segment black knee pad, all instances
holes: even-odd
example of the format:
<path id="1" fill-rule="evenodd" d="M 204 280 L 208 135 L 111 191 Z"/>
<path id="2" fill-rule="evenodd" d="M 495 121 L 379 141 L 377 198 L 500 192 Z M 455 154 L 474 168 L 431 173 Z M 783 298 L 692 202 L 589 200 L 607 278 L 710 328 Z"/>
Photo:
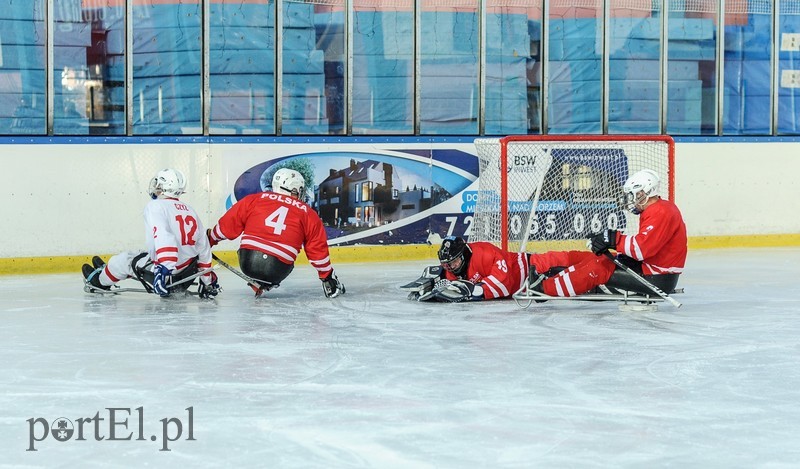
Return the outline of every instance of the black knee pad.
<path id="1" fill-rule="evenodd" d="M 608 287 L 647 295 L 654 296 L 655 294 L 652 290 L 644 285 L 632 275 L 621 269 L 616 269 L 609 280 L 605 285 Z M 642 275 L 640 272 L 635 272 L 646 280 L 666 293 L 669 294 L 677 285 L 679 274 Z"/>
<path id="2" fill-rule="evenodd" d="M 152 272 L 153 260 L 148 260 L 142 267 L 137 267 L 137 263 L 144 257 L 148 255 L 147 253 L 142 253 L 133 258 L 131 265 L 137 279 L 144 285 L 146 289 L 151 289 L 154 279 L 154 273 Z M 172 282 L 175 283 L 197 273 L 198 271 L 196 257 L 184 270 L 172 276 Z M 186 290 L 191 286 L 193 282 L 185 282 L 170 289 L 174 292 L 181 292 Z"/>
<path id="3" fill-rule="evenodd" d="M 279 285 L 293 270 L 294 264 L 287 264 L 281 261 L 276 257 L 257 251 L 249 249 L 239 249 L 238 252 L 239 265 L 243 273 L 249 277 L 262 283 L 275 286 Z"/>
<path id="4" fill-rule="evenodd" d="M 172 282 L 175 283 L 193 275 L 195 275 L 198 271 L 197 262 L 197 258 L 194 258 L 191 263 L 180 272 L 172 276 Z M 193 281 L 188 281 L 174 287 L 172 291 L 184 291 L 188 289 L 193 283 Z"/>

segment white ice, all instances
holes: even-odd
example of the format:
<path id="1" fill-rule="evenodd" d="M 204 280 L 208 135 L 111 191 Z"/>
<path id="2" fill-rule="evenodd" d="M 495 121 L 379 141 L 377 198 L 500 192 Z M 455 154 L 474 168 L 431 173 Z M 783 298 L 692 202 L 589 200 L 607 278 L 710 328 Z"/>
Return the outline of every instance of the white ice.
<path id="1" fill-rule="evenodd" d="M 107 297 L 84 294 L 78 265 L 74 275 L 0 277 L 0 467 L 260 467 L 300 468 L 379 467 L 537 467 L 619 467 L 800 468 L 800 251 L 794 248 L 692 251 L 681 283 L 680 310 L 662 302 L 657 312 L 620 312 L 615 303 L 551 302 L 520 309 L 511 300 L 461 304 L 432 304 L 407 301 L 398 286 L 416 278 L 426 262 L 337 265 L 348 294 L 335 300 L 326 299 L 312 269 L 300 265 L 280 288 L 257 300 L 239 279 L 223 269 L 219 272 L 224 291 L 215 301 L 203 302 L 195 298 L 167 299 L 136 293 Z M 79 418 L 85 419 L 83 440 L 57 441 L 37 418 L 52 426 L 60 416 L 69 419 L 77 432 Z M 171 438 L 176 438 L 179 419 L 184 433 L 164 451 L 163 418 Z M 131 409 L 116 412 L 115 441 L 110 439 L 109 408 Z M 188 440 L 188 408 L 192 409 L 193 440 Z"/>

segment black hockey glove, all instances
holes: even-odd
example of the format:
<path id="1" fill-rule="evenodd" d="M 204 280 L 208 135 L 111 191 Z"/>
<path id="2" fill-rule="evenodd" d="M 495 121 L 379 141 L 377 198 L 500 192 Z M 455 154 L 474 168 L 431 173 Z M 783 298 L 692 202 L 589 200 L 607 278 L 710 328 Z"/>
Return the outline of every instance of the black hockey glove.
<path id="1" fill-rule="evenodd" d="M 338 279 L 333 269 L 330 274 L 326 278 L 322 279 L 323 292 L 327 298 L 334 298 L 340 295 L 345 293 L 345 286 Z"/>
<path id="2" fill-rule="evenodd" d="M 589 241 L 591 251 L 595 254 L 599 255 L 609 250 L 616 250 L 616 242 L 617 230 L 606 230 L 604 231 L 593 235 Z"/>
<path id="3" fill-rule="evenodd" d="M 207 278 L 205 275 L 201 277 L 198 287 L 198 296 L 202 299 L 211 299 L 217 296 L 221 290 L 221 288 L 218 282 L 218 277 L 215 272 L 211 272 Z"/>
<path id="4" fill-rule="evenodd" d="M 474 283 L 464 280 L 457 280 L 447 284 L 447 286 L 435 292 L 433 296 L 436 301 L 447 302 L 457 302 L 481 300 L 483 296 L 475 295 L 476 286 Z"/>
<path id="5" fill-rule="evenodd" d="M 162 297 L 166 297 L 170 295 L 170 292 L 168 287 L 171 283 L 172 279 L 172 275 L 169 269 L 163 265 L 157 263 L 154 267 L 154 274 L 153 289 L 155 293 Z"/>

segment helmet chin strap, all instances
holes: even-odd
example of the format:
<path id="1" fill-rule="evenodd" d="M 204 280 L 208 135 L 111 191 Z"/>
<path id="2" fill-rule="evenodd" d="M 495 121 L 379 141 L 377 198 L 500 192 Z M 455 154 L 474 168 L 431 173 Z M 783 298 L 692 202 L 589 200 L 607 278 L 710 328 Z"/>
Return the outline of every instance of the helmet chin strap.
<path id="1" fill-rule="evenodd" d="M 280 190 L 282 194 L 291 196 L 295 198 L 299 198 L 299 192 L 295 190 L 291 190 L 285 187 L 281 186 L 277 188 Z"/>
<path id="2" fill-rule="evenodd" d="M 636 201 L 631 209 L 631 212 L 636 215 L 640 214 L 648 207 L 654 202 L 658 199 L 658 196 L 647 196 L 645 195 L 644 199 L 640 202 Z"/>

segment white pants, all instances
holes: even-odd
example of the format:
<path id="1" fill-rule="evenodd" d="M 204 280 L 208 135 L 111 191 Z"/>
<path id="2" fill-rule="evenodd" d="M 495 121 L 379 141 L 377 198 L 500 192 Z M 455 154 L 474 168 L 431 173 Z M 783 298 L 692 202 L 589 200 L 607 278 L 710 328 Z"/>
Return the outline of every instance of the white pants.
<path id="1" fill-rule="evenodd" d="M 133 259 L 143 253 L 143 251 L 128 251 L 112 256 L 106 265 L 99 274 L 100 283 L 105 286 L 109 286 L 126 279 L 136 277 L 132 265 Z M 148 255 L 143 255 L 136 263 L 137 268 L 143 268 L 150 260 Z"/>

